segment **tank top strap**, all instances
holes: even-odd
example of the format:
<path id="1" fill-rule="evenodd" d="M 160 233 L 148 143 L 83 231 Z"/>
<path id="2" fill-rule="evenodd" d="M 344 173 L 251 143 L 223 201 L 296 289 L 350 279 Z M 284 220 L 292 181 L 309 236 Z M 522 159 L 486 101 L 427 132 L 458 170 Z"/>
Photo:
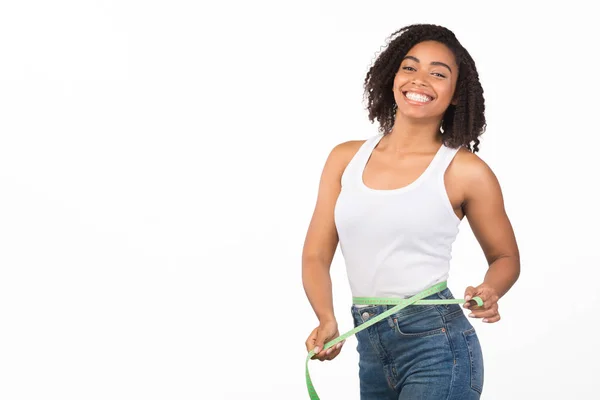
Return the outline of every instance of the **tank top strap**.
<path id="1" fill-rule="evenodd" d="M 363 170 L 374 148 L 383 136 L 384 135 L 380 133 L 366 139 L 357 151 L 346 167 L 342 175 L 341 182 L 342 186 L 351 186 L 359 179 L 358 174 L 362 175 Z"/>
<path id="2" fill-rule="evenodd" d="M 439 174 L 444 175 L 445 172 L 460 148 L 453 148 L 443 145 L 442 152 L 438 161 L 435 166 L 436 174 L 439 175 Z"/>
<path id="3" fill-rule="evenodd" d="M 357 156 L 359 152 L 361 160 L 366 162 L 371 155 L 374 149 L 384 135 L 380 133 L 375 135 L 368 138 L 363 144 L 357 154 Z"/>

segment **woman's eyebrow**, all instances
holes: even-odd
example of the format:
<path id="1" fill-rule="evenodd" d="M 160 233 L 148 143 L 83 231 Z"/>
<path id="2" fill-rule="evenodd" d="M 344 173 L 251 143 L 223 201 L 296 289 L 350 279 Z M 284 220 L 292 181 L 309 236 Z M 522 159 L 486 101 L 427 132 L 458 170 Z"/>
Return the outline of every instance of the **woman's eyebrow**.
<path id="1" fill-rule="evenodd" d="M 446 68 L 451 72 L 452 72 L 451 68 L 446 64 L 442 62 L 436 61 L 434 61 L 429 64 L 431 65 L 437 65 L 442 66 Z M 403 60 L 406 59 L 410 59 L 418 63 L 420 63 L 420 60 L 417 58 L 413 56 L 405 56 Z"/>

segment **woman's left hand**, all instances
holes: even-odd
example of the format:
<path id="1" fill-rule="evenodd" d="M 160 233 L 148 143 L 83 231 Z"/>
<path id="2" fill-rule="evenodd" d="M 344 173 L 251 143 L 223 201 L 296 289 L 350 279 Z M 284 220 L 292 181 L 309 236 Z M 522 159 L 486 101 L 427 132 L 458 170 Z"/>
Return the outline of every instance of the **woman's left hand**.
<path id="1" fill-rule="evenodd" d="M 484 318 L 482 322 L 491 323 L 499 321 L 501 317 L 499 315 L 497 302 L 499 297 L 495 289 L 484 283 L 476 287 L 472 287 L 470 286 L 466 288 L 464 297 L 465 301 L 463 307 L 472 310 L 468 317 L 477 318 Z M 477 306 L 475 302 L 471 300 L 474 297 L 480 297 L 484 303 L 482 306 Z"/>

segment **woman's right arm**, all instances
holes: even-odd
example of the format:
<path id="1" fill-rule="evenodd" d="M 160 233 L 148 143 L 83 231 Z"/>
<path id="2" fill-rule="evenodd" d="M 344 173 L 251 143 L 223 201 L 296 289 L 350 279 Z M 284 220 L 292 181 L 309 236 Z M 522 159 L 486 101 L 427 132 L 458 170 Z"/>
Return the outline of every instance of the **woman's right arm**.
<path id="1" fill-rule="evenodd" d="M 320 326 L 328 328 L 319 334 L 319 326 L 315 329 L 307 341 L 307 350 L 312 350 L 314 346 L 322 348 L 323 343 L 338 336 L 336 319 L 334 314 L 332 296 L 332 284 L 329 271 L 338 243 L 338 237 L 334 219 L 334 207 L 341 189 L 341 177 L 348 163 L 364 141 L 350 141 L 338 145 L 330 152 L 321 175 L 316 205 L 310 222 L 304 244 L 302 256 L 302 279 L 305 292 L 310 303 L 319 321 Z M 331 358 L 336 356 L 330 352 Z"/>

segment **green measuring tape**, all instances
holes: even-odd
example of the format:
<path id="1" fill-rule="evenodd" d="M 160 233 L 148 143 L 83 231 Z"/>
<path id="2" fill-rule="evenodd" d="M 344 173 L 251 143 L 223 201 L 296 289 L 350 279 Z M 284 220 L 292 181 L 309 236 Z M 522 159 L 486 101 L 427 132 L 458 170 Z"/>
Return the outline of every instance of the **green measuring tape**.
<path id="1" fill-rule="evenodd" d="M 404 308 L 412 304 L 419 305 L 458 304 L 464 303 L 465 299 L 425 300 L 422 299 L 441 291 L 447 288 L 447 282 L 443 281 L 407 299 L 385 298 L 353 297 L 353 304 L 362 305 L 394 305 L 396 306 L 362 324 L 329 342 L 323 345 L 322 352 L 332 347 L 351 336 L 361 331 Z M 308 354 L 306 359 L 305 366 L 306 383 L 308 390 L 309 396 L 311 400 L 318 400 L 320 399 L 315 390 L 311 380 L 308 368 L 308 362 L 315 354 L 312 349 Z M 484 301 L 479 297 L 474 297 L 472 300 L 476 302 L 478 306 L 482 306 Z"/>

